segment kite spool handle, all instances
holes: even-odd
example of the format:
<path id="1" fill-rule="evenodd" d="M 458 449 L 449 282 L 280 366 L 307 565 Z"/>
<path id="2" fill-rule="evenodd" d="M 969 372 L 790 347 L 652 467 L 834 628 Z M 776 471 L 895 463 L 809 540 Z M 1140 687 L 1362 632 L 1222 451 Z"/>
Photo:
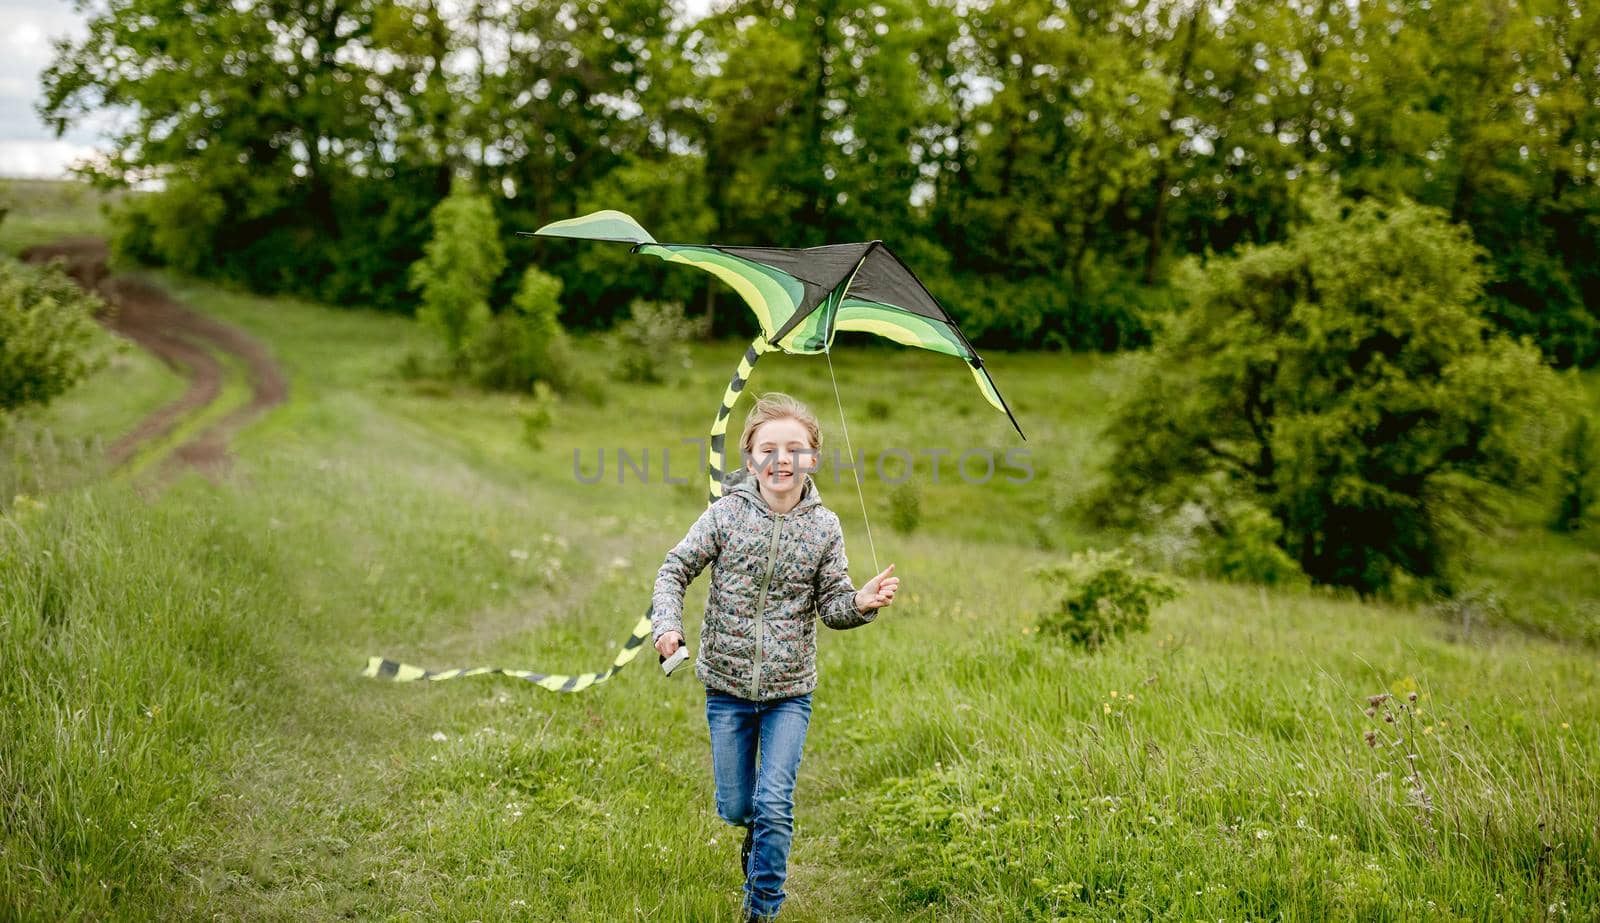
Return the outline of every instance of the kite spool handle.
<path id="1" fill-rule="evenodd" d="M 662 657 L 658 655 L 664 674 L 668 676 L 688 658 L 688 647 L 681 643 L 674 653 L 669 657 Z"/>

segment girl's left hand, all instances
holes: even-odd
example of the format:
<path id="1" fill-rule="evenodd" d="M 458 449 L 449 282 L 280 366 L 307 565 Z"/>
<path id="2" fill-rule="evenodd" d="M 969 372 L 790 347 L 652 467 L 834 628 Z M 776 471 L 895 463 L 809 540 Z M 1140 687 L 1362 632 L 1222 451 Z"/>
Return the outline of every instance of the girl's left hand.
<path id="1" fill-rule="evenodd" d="M 855 599 L 857 610 L 864 612 L 870 609 L 887 607 L 891 604 L 899 584 L 899 578 L 891 576 L 895 566 L 892 562 L 885 570 L 867 582 L 857 593 Z"/>

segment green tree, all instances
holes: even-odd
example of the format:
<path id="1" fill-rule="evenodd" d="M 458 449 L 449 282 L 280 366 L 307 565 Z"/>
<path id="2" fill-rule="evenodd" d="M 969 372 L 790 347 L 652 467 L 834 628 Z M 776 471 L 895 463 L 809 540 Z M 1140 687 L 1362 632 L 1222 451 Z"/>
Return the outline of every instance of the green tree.
<path id="1" fill-rule="evenodd" d="M 1145 306 L 1162 299 L 1159 289 L 1148 298 L 1138 281 L 1156 265 L 1166 219 L 1157 213 L 1182 185 L 1182 160 L 1193 156 L 1190 134 L 1200 129 L 1194 116 L 1181 112 L 1175 95 L 1185 82 L 1157 64 L 1170 58 L 1177 73 L 1187 72 L 1197 54 L 1210 46 L 1210 21 L 1202 10 L 1177 3 L 1155 3 L 1135 9 L 1112 3 L 1054 4 L 1040 0 L 1004 0 L 965 15 L 950 42 L 956 71 L 946 78 L 954 87 L 949 128 L 935 162 L 934 195 L 926 210 L 935 239 L 951 255 L 951 277 L 940 280 L 976 338 L 998 344 L 1113 349 L 1146 340 Z M 1160 206 L 1141 213 L 1142 202 Z"/>
<path id="2" fill-rule="evenodd" d="M 1416 0 L 1403 3 L 1361 3 L 1358 29 L 1349 35 L 1345 102 L 1334 125 L 1336 139 L 1325 159 L 1348 196 L 1408 197 L 1447 210 L 1491 255 L 1485 282 L 1486 314 L 1494 325 L 1513 334 L 1530 334 L 1555 365 L 1592 365 L 1600 356 L 1600 239 L 1592 217 L 1600 208 L 1596 184 L 1596 148 L 1581 139 L 1593 136 L 1600 116 L 1600 26 L 1569 0 L 1435 4 Z"/>
<path id="3" fill-rule="evenodd" d="M 1496 500 L 1533 478 L 1551 437 L 1541 422 L 1560 404 L 1555 378 L 1532 345 L 1491 333 L 1481 315 L 1482 253 L 1438 211 L 1412 205 L 1344 204 L 1314 203 L 1312 218 L 1283 243 L 1248 249 L 1189 278 L 1194 301 L 1145 360 L 1140 380 L 1108 428 L 1114 462 L 1092 507 L 1105 518 L 1135 523 L 1151 504 L 1164 509 L 1188 501 L 1204 504 L 1217 533 L 1228 533 L 1226 498 L 1236 497 L 1268 511 L 1281 527 L 1281 545 L 1313 580 L 1374 593 L 1388 588 L 1400 573 L 1448 585 L 1450 556 L 1469 529 L 1492 518 Z"/>
<path id="4" fill-rule="evenodd" d="M 912 219 L 911 195 L 918 178 L 916 139 L 936 121 L 946 96 L 943 87 L 929 87 L 922 62 L 945 57 L 952 19 L 939 5 L 915 0 L 884 0 L 870 5 L 823 0 L 796 17 L 792 5 L 771 0 L 739 0 L 693 26 L 685 42 L 699 78 L 690 91 L 699 101 L 696 119 L 685 119 L 685 133 L 702 150 L 712 185 L 709 203 L 722 232 L 734 239 L 801 246 L 882 236 L 885 227 L 902 228 Z"/>
<path id="5" fill-rule="evenodd" d="M 149 263 L 168 264 L 195 274 L 234 279 L 258 291 L 291 291 L 330 301 L 394 307 L 408 304 L 404 269 L 421 252 L 427 210 L 448 193 L 450 146 L 439 142 L 455 86 L 441 86 L 441 61 L 455 46 L 440 47 L 452 34 L 426 0 L 420 9 L 398 0 L 315 0 L 309 3 L 202 4 L 177 10 L 156 0 L 111 0 L 88 8 L 85 35 L 57 42 L 54 60 L 41 76 L 44 92 L 39 114 L 59 133 L 109 107 L 121 110 L 103 163 L 89 163 L 81 171 L 102 186 L 117 186 L 160 178 L 162 191 L 126 199 L 115 220 L 117 250 Z"/>
<path id="6" fill-rule="evenodd" d="M 104 166 L 84 170 L 108 185 L 160 177 L 164 191 L 129 199 L 118 221 L 118 250 L 141 259 L 331 301 L 408 308 L 407 272 L 427 240 L 427 215 L 461 173 L 489 195 L 504 227 L 530 228 L 600 206 L 634 210 L 659 237 L 797 246 L 889 237 L 982 344 L 1111 349 L 1142 344 L 1171 295 L 1169 270 L 1183 254 L 1207 257 L 1281 240 L 1304 215 L 1307 192 L 1335 185 L 1348 199 L 1411 200 L 1443 209 L 1487 251 L 1483 305 L 1494 327 L 1531 337 L 1557 366 L 1600 363 L 1600 132 L 1600 19 L 1572 0 L 1146 0 L 1132 5 L 1114 0 L 881 0 L 875 3 L 730 0 L 697 21 L 666 0 L 509 1 L 325 0 L 175 7 L 153 0 L 108 0 L 88 7 L 85 34 L 58 43 L 39 113 L 60 131 L 108 107 L 125 110 Z M 745 311 L 716 311 L 716 282 L 570 242 L 508 241 L 511 263 L 540 262 L 564 280 L 569 328 L 608 327 L 639 297 L 684 302 L 728 332 L 751 333 Z M 508 304 L 522 279 L 502 272 L 487 301 Z"/>
<path id="7" fill-rule="evenodd" d="M 488 199 L 462 183 L 431 214 L 433 234 L 421 258 L 410 268 L 411 287 L 421 295 L 417 314 L 419 321 L 438 334 L 450 358 L 461 372 L 468 368 L 467 346 L 491 320 L 488 299 L 492 284 L 506 264 L 494 210 Z"/>
<path id="8" fill-rule="evenodd" d="M 493 17 L 476 23 L 473 58 L 488 56 L 488 66 L 478 68 L 482 85 L 467 87 L 463 135 L 484 152 L 477 168 L 485 188 L 501 190 L 510 198 L 509 211 L 530 228 L 574 215 L 580 195 L 631 157 L 663 154 L 667 146 L 659 128 L 662 116 L 651 88 L 675 69 L 681 52 L 667 43 L 675 12 L 665 0 L 595 0 L 583 3 L 551 3 L 540 0 L 513 0 L 495 8 Z"/>

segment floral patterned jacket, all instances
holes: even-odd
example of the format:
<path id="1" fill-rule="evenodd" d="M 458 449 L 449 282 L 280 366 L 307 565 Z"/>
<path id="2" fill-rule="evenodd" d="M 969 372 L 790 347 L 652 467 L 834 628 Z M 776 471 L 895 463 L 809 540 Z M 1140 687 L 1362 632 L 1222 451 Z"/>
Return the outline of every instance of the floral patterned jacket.
<path id="1" fill-rule="evenodd" d="M 823 505 L 813 479 L 808 475 L 799 501 L 789 513 L 779 514 L 770 509 L 749 472 L 741 467 L 729 473 L 725 495 L 709 505 L 678 544 L 669 551 L 655 581 L 651 619 L 655 639 L 670 631 L 682 632 L 682 610 L 686 587 L 709 564 L 713 566 L 695 673 L 706 688 L 752 700 L 770 700 L 812 692 L 817 684 L 816 651 L 816 618 L 834 630 L 864 626 L 875 618 L 878 609 L 857 610 L 839 517 Z"/>

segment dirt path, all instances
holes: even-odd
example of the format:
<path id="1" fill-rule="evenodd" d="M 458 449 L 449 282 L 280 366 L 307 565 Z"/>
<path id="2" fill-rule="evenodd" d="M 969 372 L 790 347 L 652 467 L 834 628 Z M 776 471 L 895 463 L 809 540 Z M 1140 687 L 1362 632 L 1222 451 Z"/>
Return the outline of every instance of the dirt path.
<path id="1" fill-rule="evenodd" d="M 227 469 L 230 458 L 228 442 L 232 435 L 287 396 L 287 379 L 265 346 L 241 330 L 185 308 L 158 287 L 132 277 L 108 275 L 106 243 L 98 238 L 78 238 L 26 249 L 21 258 L 34 263 L 63 258 L 69 273 L 80 285 L 99 294 L 113 308 L 102 320 L 111 330 L 138 343 L 190 381 L 183 395 L 152 413 L 107 449 L 112 466 L 123 465 L 146 444 L 163 438 L 219 398 L 227 373 L 211 352 L 217 351 L 236 357 L 246 369 L 252 394 L 245 404 L 212 423 L 175 448 L 161 464 L 160 477 L 166 481 L 187 465 L 214 480 Z"/>

